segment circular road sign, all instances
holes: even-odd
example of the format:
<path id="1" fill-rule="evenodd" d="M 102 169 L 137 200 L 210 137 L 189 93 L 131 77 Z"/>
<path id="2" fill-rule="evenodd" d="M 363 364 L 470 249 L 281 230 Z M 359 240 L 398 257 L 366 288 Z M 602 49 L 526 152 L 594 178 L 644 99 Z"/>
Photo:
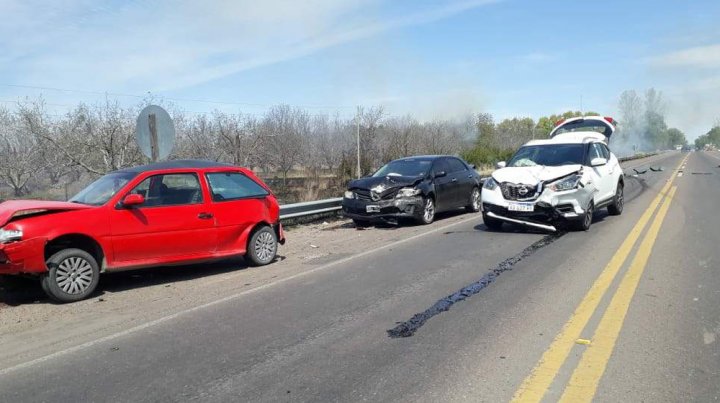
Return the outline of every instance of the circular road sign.
<path id="1" fill-rule="evenodd" d="M 149 105 L 142 110 L 137 118 L 136 133 L 136 141 L 142 153 L 153 161 L 157 161 L 167 158 L 170 154 L 173 148 L 175 136 L 175 130 L 172 118 L 162 107 L 155 105 Z"/>

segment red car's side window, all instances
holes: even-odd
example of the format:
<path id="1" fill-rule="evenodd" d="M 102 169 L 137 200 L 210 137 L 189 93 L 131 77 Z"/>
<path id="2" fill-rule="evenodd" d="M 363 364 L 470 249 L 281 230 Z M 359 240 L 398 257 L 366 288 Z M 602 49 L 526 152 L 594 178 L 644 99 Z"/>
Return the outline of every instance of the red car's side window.
<path id="1" fill-rule="evenodd" d="M 181 205 L 192 204 L 199 204 L 203 202 L 202 190 L 197 175 L 193 173 L 182 173 L 180 174 L 167 174 L 155 175 L 147 178 L 134 188 L 130 193 L 142 195 L 145 199 L 142 207 L 151 207 Z"/>
<path id="2" fill-rule="evenodd" d="M 266 197 L 269 193 L 266 189 L 242 173 L 234 172 L 220 172 L 218 173 L 210 173 L 206 174 L 207 180 L 209 185 L 213 200 L 217 202 L 222 201 L 235 200 L 247 198 Z"/>

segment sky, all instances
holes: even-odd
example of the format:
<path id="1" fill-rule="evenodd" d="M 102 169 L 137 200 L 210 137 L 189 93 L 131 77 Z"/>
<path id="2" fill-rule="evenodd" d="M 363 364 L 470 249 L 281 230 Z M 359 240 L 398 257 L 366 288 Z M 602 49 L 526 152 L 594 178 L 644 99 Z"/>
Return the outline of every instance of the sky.
<path id="1" fill-rule="evenodd" d="M 20 99 L 42 96 L 50 109 L 60 115 L 80 102 L 95 103 L 111 98 L 132 106 L 148 96 L 165 100 L 192 114 L 215 110 L 261 114 L 271 106 L 282 103 L 305 108 L 314 113 L 353 116 L 356 106 L 383 106 L 389 115 L 412 115 L 419 119 L 459 118 L 469 113 L 490 112 L 498 120 L 510 117 L 538 117 L 568 110 L 590 110 L 616 116 L 618 98 L 625 89 L 642 92 L 651 87 L 661 90 L 667 103 L 667 124 L 682 129 L 690 140 L 706 132 L 720 117 L 720 0 L 689 1 L 471 0 L 341 0 L 129 1 L 65 0 L 60 2 L 0 0 L 0 105 L 11 107 Z"/>

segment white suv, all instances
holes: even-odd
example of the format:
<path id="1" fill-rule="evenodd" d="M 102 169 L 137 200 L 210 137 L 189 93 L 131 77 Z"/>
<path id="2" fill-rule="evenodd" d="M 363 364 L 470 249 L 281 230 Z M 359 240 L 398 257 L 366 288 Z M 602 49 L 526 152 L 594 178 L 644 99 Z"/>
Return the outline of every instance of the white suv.
<path id="1" fill-rule="evenodd" d="M 612 118 L 594 117 L 579 117 L 558 122 L 550 135 L 550 139 L 530 141 L 520 148 L 507 163 L 501 162 L 490 178 L 485 180 L 481 196 L 484 223 L 489 229 L 499 230 L 504 222 L 509 222 L 554 231 L 558 225 L 566 224 L 575 229 L 588 230 L 592 222 L 594 212 L 606 206 L 610 215 L 620 215 L 623 210 L 623 172 L 615 155 L 609 150 L 607 143 L 614 132 L 616 123 Z"/>

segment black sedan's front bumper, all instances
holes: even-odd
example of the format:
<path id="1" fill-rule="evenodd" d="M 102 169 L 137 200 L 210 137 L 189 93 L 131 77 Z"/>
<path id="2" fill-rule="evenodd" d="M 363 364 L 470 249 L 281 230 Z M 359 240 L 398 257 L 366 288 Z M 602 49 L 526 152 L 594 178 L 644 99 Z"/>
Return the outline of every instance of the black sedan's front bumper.
<path id="1" fill-rule="evenodd" d="M 413 218 L 418 216 L 422 213 L 423 205 L 423 199 L 419 196 L 374 201 L 359 199 L 343 199 L 342 206 L 343 216 L 353 219 L 367 221 L 385 221 L 400 218 Z"/>

